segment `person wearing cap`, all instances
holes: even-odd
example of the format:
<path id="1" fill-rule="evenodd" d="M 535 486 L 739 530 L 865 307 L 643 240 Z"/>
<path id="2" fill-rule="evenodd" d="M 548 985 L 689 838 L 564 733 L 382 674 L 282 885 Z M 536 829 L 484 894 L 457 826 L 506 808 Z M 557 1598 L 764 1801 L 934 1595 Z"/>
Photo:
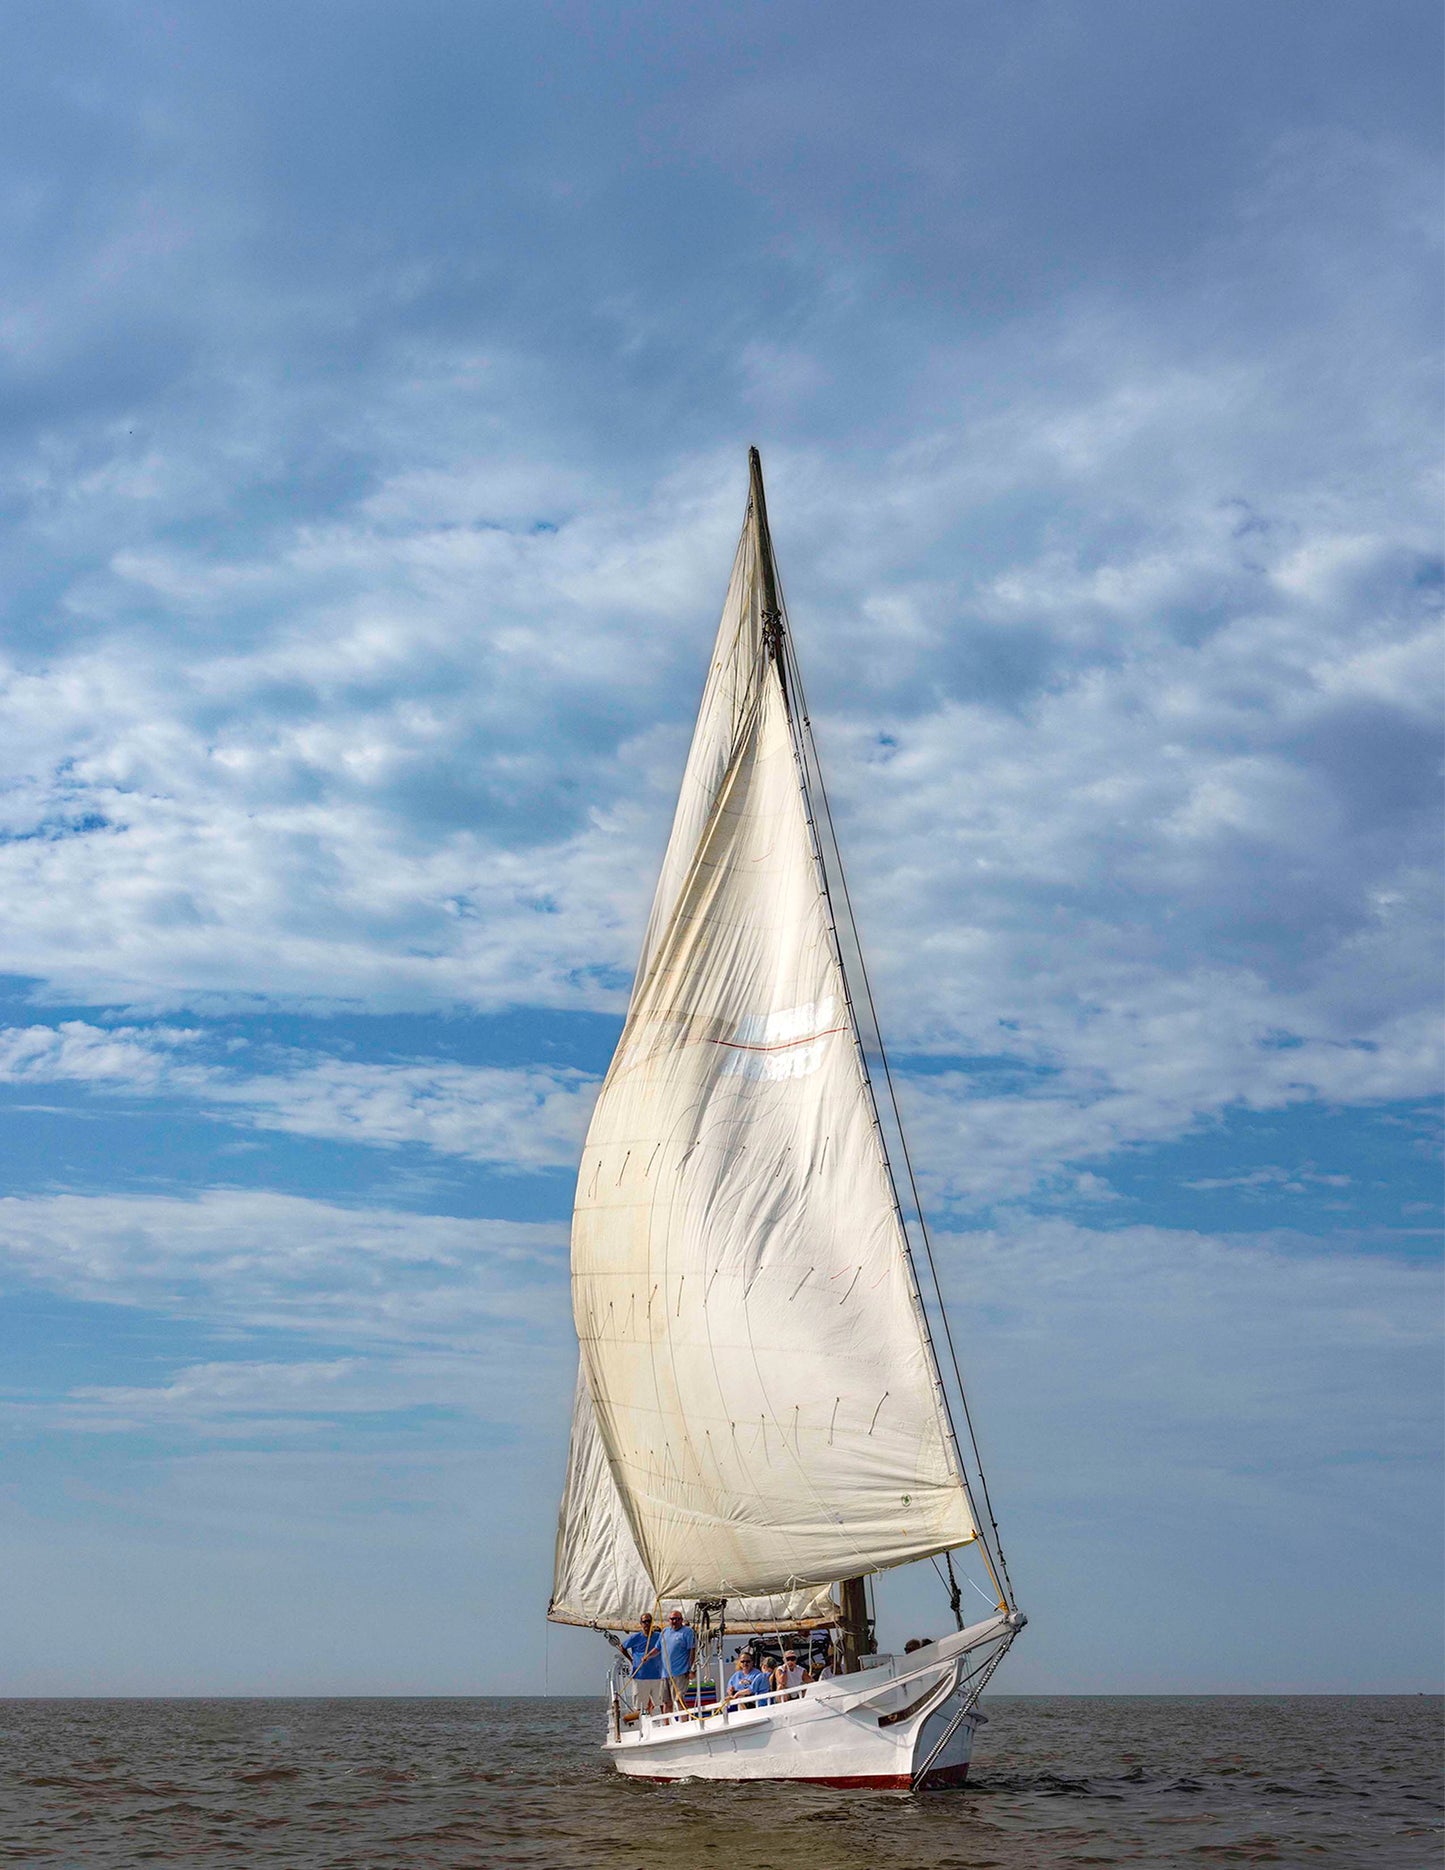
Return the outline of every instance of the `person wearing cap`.
<path id="1" fill-rule="evenodd" d="M 641 1706 L 645 1694 L 651 1706 L 651 1683 L 660 1682 L 662 1675 L 662 1651 L 659 1636 L 653 1626 L 651 1612 L 644 1612 L 639 1619 L 639 1629 L 622 1640 L 618 1647 L 629 1662 L 628 1678 L 632 1688 L 635 1704 Z"/>
<path id="2" fill-rule="evenodd" d="M 685 1706 L 686 1683 L 693 1670 L 697 1647 L 695 1632 L 679 1608 L 670 1612 L 661 1634 L 662 1663 L 667 1682 L 665 1705 L 669 1708 Z"/>
<path id="3" fill-rule="evenodd" d="M 806 1670 L 799 1665 L 799 1657 L 795 1648 L 790 1647 L 784 1651 L 781 1665 L 773 1671 L 772 1685 L 776 1691 L 780 1692 L 803 1686 L 809 1679 Z"/>

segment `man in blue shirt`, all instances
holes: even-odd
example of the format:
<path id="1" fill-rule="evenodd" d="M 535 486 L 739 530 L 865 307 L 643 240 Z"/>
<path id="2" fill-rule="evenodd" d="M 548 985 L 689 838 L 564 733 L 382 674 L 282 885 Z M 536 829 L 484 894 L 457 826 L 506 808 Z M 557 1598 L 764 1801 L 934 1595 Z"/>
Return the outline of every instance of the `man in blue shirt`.
<path id="1" fill-rule="evenodd" d="M 624 1638 L 618 1647 L 629 1660 L 629 1679 L 633 1687 L 633 1703 L 640 1707 L 646 1694 L 648 1706 L 652 1705 L 650 1689 L 640 1685 L 660 1682 L 662 1675 L 662 1652 L 659 1638 L 653 1627 L 652 1614 L 644 1612 L 639 1620 L 640 1629 Z"/>
<path id="2" fill-rule="evenodd" d="M 696 1654 L 696 1636 L 681 1610 L 673 1609 L 661 1633 L 663 1668 L 667 1678 L 666 1707 L 673 1708 L 685 1705 L 686 1682 L 692 1673 Z"/>

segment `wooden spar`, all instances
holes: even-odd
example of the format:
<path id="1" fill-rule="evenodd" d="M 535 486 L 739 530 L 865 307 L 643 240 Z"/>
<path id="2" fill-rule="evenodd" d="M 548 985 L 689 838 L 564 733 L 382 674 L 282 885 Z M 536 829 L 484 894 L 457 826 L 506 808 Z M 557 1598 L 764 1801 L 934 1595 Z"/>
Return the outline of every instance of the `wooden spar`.
<path id="1" fill-rule="evenodd" d="M 779 617 L 776 581 L 759 451 L 754 447 L 749 448 L 750 495 L 758 530 L 760 545 L 760 567 L 763 583 L 763 609 L 765 622 Z"/>
<path id="2" fill-rule="evenodd" d="M 839 1587 L 841 1608 L 840 1623 L 842 1635 L 843 1669 L 846 1673 L 856 1672 L 860 1666 L 860 1657 L 872 1652 L 873 1646 L 869 1628 L 864 1578 L 859 1576 L 842 1580 Z"/>
<path id="3" fill-rule="evenodd" d="M 783 641 L 783 618 L 778 593 L 759 452 L 754 446 L 749 451 L 750 500 L 758 541 L 758 565 L 762 586 L 762 635 L 766 651 L 775 668 L 790 719 L 792 711 Z"/>

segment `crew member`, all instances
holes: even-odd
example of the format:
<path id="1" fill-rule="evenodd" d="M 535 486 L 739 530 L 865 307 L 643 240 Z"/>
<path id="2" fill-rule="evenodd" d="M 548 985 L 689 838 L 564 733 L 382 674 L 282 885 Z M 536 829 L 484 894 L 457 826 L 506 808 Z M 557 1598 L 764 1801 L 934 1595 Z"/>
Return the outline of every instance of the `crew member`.
<path id="1" fill-rule="evenodd" d="M 790 1648 L 784 1652 L 781 1665 L 773 1671 L 773 1687 L 780 1692 L 803 1686 L 809 1679 L 806 1670 L 800 1666 L 797 1651 Z"/>
<path id="2" fill-rule="evenodd" d="M 661 1633 L 661 1650 L 663 1667 L 667 1680 L 665 1705 L 669 1708 L 685 1706 L 686 1684 L 693 1671 L 697 1645 L 696 1634 L 680 1609 L 673 1609 Z"/>
<path id="3" fill-rule="evenodd" d="M 736 1656 L 736 1667 L 727 1684 L 728 1698 L 733 1700 L 766 1693 L 771 1684 L 768 1673 L 756 1667 L 753 1652 L 745 1647 Z"/>
<path id="4" fill-rule="evenodd" d="M 662 1652 L 659 1636 L 654 1628 L 651 1613 L 644 1611 L 639 1620 L 639 1629 L 623 1639 L 620 1648 L 629 1659 L 629 1679 L 632 1685 L 634 1705 L 641 1707 L 645 1695 L 649 1708 L 653 1705 L 651 1683 L 660 1682 L 662 1675 Z"/>

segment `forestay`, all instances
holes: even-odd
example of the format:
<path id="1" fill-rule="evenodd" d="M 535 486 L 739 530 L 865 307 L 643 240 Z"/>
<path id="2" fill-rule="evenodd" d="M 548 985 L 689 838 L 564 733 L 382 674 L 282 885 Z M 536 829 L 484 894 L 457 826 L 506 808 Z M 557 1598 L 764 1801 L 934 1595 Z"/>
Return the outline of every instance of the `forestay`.
<path id="1" fill-rule="evenodd" d="M 809 828 L 784 689 L 764 617 L 766 539 L 750 506 L 622 1041 L 597 1103 L 580 1171 L 573 1230 L 573 1293 L 584 1375 L 559 1546 L 557 1602 L 587 1607 L 600 1592 L 594 1544 L 617 1550 L 616 1509 L 657 1598 L 747 1597 L 807 1590 L 959 1545 L 976 1536 L 860 1060 Z M 595 1412 L 596 1450 L 589 1449 L 588 1403 Z"/>

